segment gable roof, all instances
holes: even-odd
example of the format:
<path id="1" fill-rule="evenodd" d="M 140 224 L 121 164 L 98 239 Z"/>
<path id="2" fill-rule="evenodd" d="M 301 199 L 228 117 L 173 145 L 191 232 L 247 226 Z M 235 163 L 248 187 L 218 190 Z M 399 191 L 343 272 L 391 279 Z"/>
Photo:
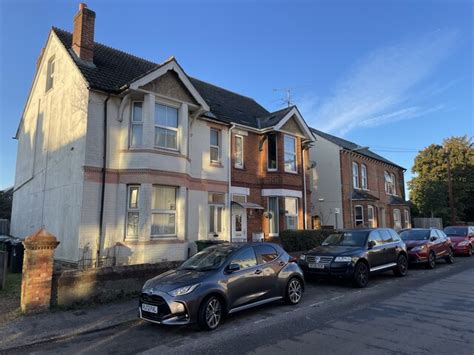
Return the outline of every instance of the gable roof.
<path id="1" fill-rule="evenodd" d="M 311 128 L 311 130 L 314 134 L 324 138 L 333 143 L 346 150 L 351 150 L 356 149 L 362 147 L 355 143 L 327 133 Z M 367 148 L 356 151 L 356 153 L 385 163 L 396 167 L 401 169 L 406 170 L 406 169 L 379 155 Z"/>

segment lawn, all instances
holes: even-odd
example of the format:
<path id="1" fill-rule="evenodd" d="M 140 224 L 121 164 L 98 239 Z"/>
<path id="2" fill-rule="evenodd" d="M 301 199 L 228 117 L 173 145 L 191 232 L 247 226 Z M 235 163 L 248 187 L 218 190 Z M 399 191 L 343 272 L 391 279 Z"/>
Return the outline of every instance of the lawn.
<path id="1" fill-rule="evenodd" d="M 1 325 L 17 317 L 20 313 L 20 308 L 21 284 L 22 274 L 18 273 L 8 273 L 7 275 L 6 286 L 4 290 L 0 290 L 0 309 L 2 310 L 0 313 L 0 325 Z"/>

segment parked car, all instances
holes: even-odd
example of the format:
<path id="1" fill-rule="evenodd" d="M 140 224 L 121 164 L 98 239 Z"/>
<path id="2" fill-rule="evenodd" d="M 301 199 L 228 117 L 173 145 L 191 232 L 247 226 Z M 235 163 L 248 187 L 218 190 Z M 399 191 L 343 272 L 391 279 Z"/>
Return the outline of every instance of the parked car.
<path id="1" fill-rule="evenodd" d="M 217 328 L 225 315 L 281 299 L 292 305 L 298 304 L 301 300 L 305 286 L 303 272 L 297 264 L 280 246 L 270 243 L 260 243 L 239 245 L 227 243 L 209 247 L 191 257 L 175 270 L 171 270 L 147 281 L 144 285 L 139 301 L 139 317 L 151 322 L 174 325 L 187 324 L 197 322 L 202 329 L 212 330 Z"/>
<path id="2" fill-rule="evenodd" d="M 406 246 L 394 230 L 385 228 L 363 229 L 345 230 L 329 235 L 321 245 L 301 255 L 298 262 L 306 276 L 311 275 L 327 277 L 333 277 L 351 279 L 355 287 L 366 287 L 369 281 L 369 273 L 391 270 L 398 276 L 406 276 L 408 267 L 408 262 Z"/>
<path id="3" fill-rule="evenodd" d="M 450 238 L 455 255 L 456 254 L 471 256 L 473 255 L 474 245 L 474 226 L 451 226 L 444 228 L 444 233 Z"/>
<path id="4" fill-rule="evenodd" d="M 443 231 L 436 229 L 412 228 L 414 229 L 404 229 L 399 232 L 400 236 L 405 243 L 407 247 L 409 263 L 418 264 L 426 264 L 428 268 L 432 269 L 435 268 L 437 260 L 444 259 L 447 263 L 452 264 L 454 261 L 454 255 L 450 239 Z"/>

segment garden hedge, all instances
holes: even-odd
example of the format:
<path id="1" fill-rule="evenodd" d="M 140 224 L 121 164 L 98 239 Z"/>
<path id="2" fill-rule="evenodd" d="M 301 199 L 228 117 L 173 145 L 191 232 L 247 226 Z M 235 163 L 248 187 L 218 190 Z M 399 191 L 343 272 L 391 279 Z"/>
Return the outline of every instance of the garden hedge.
<path id="1" fill-rule="evenodd" d="M 335 232 L 334 230 L 285 230 L 280 233 L 280 238 L 282 247 L 288 252 L 305 251 L 309 250 L 315 247 L 320 245 L 329 235 Z"/>

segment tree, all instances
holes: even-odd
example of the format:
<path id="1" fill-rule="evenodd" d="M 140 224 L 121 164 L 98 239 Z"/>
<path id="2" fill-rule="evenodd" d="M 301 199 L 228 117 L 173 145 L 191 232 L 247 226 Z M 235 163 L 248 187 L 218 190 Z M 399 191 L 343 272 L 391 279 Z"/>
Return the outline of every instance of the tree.
<path id="1" fill-rule="evenodd" d="M 410 191 L 410 198 L 422 217 L 441 217 L 446 224 L 449 220 L 450 211 L 449 204 L 447 162 L 449 157 L 451 168 L 451 178 L 456 216 L 458 221 L 474 221 L 474 148 L 470 138 L 464 136 L 460 137 L 452 137 L 444 140 L 443 145 L 430 145 L 416 156 L 412 170 L 415 176 L 408 184 Z"/>
<path id="2" fill-rule="evenodd" d="M 2 191 L 0 191 L 0 219 L 6 219 L 10 220 L 11 218 L 11 214 L 13 195 L 13 188 Z"/>

